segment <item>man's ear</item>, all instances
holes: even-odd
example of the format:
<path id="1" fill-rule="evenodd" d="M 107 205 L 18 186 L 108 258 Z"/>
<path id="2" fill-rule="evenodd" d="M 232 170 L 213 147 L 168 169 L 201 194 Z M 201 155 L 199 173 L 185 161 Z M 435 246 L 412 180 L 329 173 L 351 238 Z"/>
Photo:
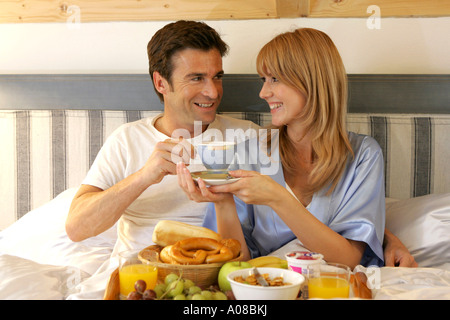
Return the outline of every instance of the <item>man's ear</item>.
<path id="1" fill-rule="evenodd" d="M 170 88 L 168 81 L 163 77 L 161 75 L 159 72 L 155 71 L 154 73 L 153 71 L 153 82 L 156 89 L 159 93 L 163 94 L 163 95 L 168 93 Z"/>

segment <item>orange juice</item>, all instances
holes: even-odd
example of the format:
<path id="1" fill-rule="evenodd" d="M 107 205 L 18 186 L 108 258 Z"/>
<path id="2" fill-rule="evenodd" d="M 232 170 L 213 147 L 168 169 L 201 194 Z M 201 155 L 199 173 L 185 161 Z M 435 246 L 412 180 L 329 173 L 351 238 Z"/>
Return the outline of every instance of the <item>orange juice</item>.
<path id="1" fill-rule="evenodd" d="M 145 280 L 147 289 L 152 289 L 155 287 L 157 280 L 157 269 L 155 266 L 143 264 L 131 264 L 122 267 L 119 271 L 120 292 L 121 297 L 126 298 L 130 292 L 135 291 L 134 285 L 137 280 Z"/>
<path id="2" fill-rule="evenodd" d="M 346 279 L 329 277 L 318 277 L 316 278 L 310 278 L 308 284 L 309 294 L 309 298 L 321 298 L 325 299 L 338 298 L 349 298 L 349 283 Z"/>

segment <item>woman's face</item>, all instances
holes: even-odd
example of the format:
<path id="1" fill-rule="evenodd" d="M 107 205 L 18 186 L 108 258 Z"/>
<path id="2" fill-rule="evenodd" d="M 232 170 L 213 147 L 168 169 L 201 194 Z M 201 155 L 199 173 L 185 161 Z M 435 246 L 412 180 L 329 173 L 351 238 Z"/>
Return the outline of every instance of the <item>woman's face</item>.
<path id="1" fill-rule="evenodd" d="M 272 124 L 276 126 L 287 125 L 292 125 L 296 119 L 298 119 L 306 103 L 306 97 L 297 89 L 287 85 L 269 74 L 261 74 L 261 78 L 263 81 L 263 86 L 260 92 L 260 97 L 268 102 L 272 118 Z"/>

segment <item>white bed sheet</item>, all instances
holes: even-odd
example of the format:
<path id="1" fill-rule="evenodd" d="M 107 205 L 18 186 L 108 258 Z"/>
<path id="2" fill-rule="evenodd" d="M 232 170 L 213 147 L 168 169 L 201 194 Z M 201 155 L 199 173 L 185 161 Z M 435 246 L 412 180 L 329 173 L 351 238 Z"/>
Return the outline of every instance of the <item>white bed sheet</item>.
<path id="1" fill-rule="evenodd" d="M 76 292 L 78 284 L 89 278 L 89 274 L 73 266 L 58 266 L 42 264 L 15 256 L 3 254 L 0 257 L 0 300 L 58 300 L 67 299 L 71 294 Z"/>
<path id="2" fill-rule="evenodd" d="M 110 273 L 117 266 L 115 257 L 111 257 L 117 236 L 115 227 L 98 236 L 76 243 L 71 241 L 66 235 L 64 225 L 68 210 L 76 189 L 69 189 L 44 206 L 30 212 L 14 224 L 0 233 L 0 299 L 101 299 Z M 387 268 L 369 269 L 367 274 L 373 283 L 373 299 L 450 299 L 450 263 L 445 263 L 438 266 L 414 268 Z M 293 241 L 273 254 L 284 257 L 285 251 L 302 248 L 299 242 Z"/>
<path id="3" fill-rule="evenodd" d="M 378 300 L 450 300 L 450 270 L 447 265 L 447 269 L 433 268 L 404 268 L 384 267 L 380 269 L 380 289 L 375 288 L 372 290 L 373 294 L 373 299 Z"/>

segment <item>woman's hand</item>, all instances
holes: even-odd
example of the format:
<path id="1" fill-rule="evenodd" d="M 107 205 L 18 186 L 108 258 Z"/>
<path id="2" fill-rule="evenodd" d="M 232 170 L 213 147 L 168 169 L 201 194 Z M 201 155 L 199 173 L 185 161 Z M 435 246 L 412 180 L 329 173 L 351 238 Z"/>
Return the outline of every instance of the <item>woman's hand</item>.
<path id="1" fill-rule="evenodd" d="M 177 169 L 178 181 L 180 186 L 191 200 L 198 202 L 214 202 L 216 214 L 217 226 L 217 232 L 222 235 L 223 238 L 232 238 L 238 240 L 241 244 L 241 250 L 244 260 L 248 260 L 251 258 L 249 250 L 246 244 L 245 238 L 243 233 L 233 197 L 232 193 L 212 192 L 209 190 L 213 187 L 208 188 L 202 179 L 198 179 L 198 184 L 193 180 L 191 175 L 184 163 L 181 162 L 177 164 Z"/>
<path id="2" fill-rule="evenodd" d="M 211 192 L 202 179 L 199 179 L 197 183 L 193 180 L 191 175 L 185 164 L 182 162 L 177 163 L 177 170 L 178 182 L 180 186 L 187 195 L 189 199 L 198 202 L 212 202 L 217 203 L 229 200 L 233 200 L 232 194 L 222 193 L 217 193 Z"/>
<path id="3" fill-rule="evenodd" d="M 271 205 L 275 201 L 279 200 L 280 192 L 287 191 L 287 190 L 277 183 L 270 177 L 254 171 L 238 170 L 234 171 L 230 171 L 229 174 L 234 177 L 238 177 L 242 179 L 230 184 L 209 187 L 210 192 L 217 193 L 231 193 L 235 195 L 247 204 Z"/>

